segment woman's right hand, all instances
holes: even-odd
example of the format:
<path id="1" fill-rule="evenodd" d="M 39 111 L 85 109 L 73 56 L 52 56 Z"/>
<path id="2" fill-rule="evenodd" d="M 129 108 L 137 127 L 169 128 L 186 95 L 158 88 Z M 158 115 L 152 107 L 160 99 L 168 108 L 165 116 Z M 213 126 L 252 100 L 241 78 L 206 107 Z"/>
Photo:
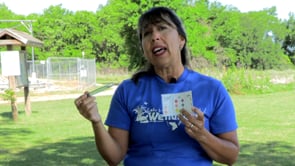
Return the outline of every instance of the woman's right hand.
<path id="1" fill-rule="evenodd" d="M 101 122 L 101 117 L 99 113 L 98 112 L 97 104 L 96 102 L 96 98 L 94 96 L 90 96 L 88 92 L 85 92 L 85 93 L 76 99 L 75 100 L 75 104 L 77 109 L 79 110 L 80 114 L 93 123 L 96 123 Z"/>

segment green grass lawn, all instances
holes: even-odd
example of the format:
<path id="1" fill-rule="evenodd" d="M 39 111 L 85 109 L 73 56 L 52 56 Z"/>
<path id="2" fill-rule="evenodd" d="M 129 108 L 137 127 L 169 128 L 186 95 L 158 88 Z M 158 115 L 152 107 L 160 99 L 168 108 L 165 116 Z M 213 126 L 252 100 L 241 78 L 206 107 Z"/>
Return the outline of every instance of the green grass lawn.
<path id="1" fill-rule="evenodd" d="M 241 147 L 241 151 L 238 163 L 235 165 L 242 165 L 246 166 L 257 165 L 262 166 L 277 165 L 283 165 L 288 166 L 295 165 L 295 90 L 285 92 L 279 92 L 270 94 L 258 95 L 236 96 L 232 96 L 236 107 L 239 126 L 238 133 Z"/>
<path id="2" fill-rule="evenodd" d="M 0 104 L 0 165 L 7 166 L 38 166 L 69 165 L 73 166 L 77 165 L 91 165 L 102 166 L 106 164 L 96 150 L 92 130 L 90 123 L 81 117 L 74 106 L 73 99 L 41 102 L 32 102 L 32 116 L 26 116 L 24 112 L 24 107 L 22 103 L 18 103 L 19 119 L 16 123 L 11 120 L 11 110 L 9 104 Z M 259 95 L 232 95 L 236 109 L 239 126 L 238 132 L 241 150 L 238 162 L 234 165 L 252 166 L 287 165 L 285 166 L 295 165 L 295 90 L 291 91 Z M 111 96 L 97 97 L 97 101 L 103 118 L 105 118 L 111 98 Z"/>

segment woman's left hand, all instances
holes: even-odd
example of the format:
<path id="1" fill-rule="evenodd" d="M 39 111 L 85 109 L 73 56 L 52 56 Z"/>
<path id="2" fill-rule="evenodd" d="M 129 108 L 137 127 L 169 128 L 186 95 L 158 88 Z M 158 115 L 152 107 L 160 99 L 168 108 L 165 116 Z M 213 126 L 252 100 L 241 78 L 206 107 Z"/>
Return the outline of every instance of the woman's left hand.
<path id="1" fill-rule="evenodd" d="M 196 114 L 192 114 L 185 110 L 181 110 L 181 112 L 178 116 L 179 118 L 185 126 L 185 130 L 189 136 L 197 140 L 198 140 L 202 139 L 202 135 L 203 137 L 206 131 L 206 130 L 204 127 L 204 113 L 197 108 L 195 107 L 193 107 L 192 111 Z"/>

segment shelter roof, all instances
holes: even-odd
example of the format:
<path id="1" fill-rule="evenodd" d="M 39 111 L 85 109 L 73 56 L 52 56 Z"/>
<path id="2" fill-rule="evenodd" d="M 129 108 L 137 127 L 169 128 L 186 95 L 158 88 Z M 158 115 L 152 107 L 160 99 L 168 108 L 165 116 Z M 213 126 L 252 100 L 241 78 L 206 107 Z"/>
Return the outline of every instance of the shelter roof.
<path id="1" fill-rule="evenodd" d="M 29 34 L 24 32 L 13 29 L 10 29 L 6 28 L 8 29 L 0 29 L 0 46 L 14 45 L 17 46 L 28 46 L 41 47 L 43 46 L 43 42 Z"/>

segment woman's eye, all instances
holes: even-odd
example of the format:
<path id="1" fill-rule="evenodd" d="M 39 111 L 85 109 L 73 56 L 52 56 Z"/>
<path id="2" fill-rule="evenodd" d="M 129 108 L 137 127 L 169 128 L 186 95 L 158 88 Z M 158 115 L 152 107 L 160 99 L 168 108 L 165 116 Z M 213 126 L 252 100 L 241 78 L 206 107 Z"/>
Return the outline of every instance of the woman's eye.
<path id="1" fill-rule="evenodd" d="M 159 28 L 159 30 L 163 30 L 167 28 L 164 26 L 159 26 L 158 30 Z"/>
<path id="2" fill-rule="evenodd" d="M 144 33 L 143 31 L 143 36 L 146 36 L 150 34 L 150 32 L 149 31 L 145 31 Z"/>

